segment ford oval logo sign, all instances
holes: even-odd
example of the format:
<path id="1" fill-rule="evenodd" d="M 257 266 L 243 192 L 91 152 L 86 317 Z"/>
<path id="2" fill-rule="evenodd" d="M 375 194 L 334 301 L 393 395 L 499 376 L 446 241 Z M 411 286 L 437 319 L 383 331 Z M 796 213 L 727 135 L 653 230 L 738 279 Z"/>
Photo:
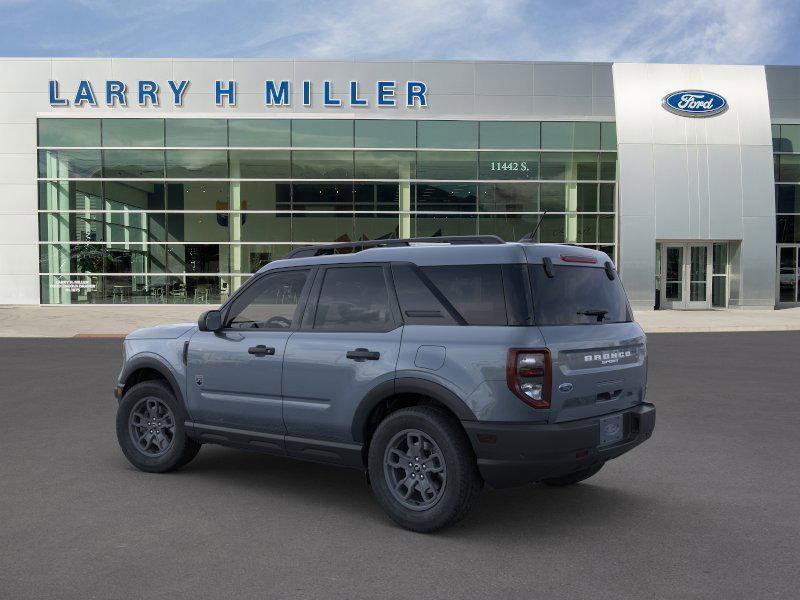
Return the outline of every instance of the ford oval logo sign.
<path id="1" fill-rule="evenodd" d="M 715 93 L 701 90 L 683 90 L 671 93 L 663 98 L 662 104 L 665 109 L 676 114 L 689 117 L 707 117 L 719 114 L 727 110 L 728 104 L 725 98 Z"/>

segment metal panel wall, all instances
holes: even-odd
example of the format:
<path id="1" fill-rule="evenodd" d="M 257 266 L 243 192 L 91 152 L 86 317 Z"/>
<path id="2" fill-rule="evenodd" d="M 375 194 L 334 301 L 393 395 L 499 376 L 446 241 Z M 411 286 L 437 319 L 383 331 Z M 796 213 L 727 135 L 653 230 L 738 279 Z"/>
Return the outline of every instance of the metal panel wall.
<path id="1" fill-rule="evenodd" d="M 646 309 L 654 305 L 655 240 L 732 240 L 741 242 L 731 262 L 732 306 L 774 308 L 775 298 L 775 221 L 770 118 L 765 71 L 761 66 L 615 64 L 613 68 L 620 167 L 619 195 L 620 263 L 623 280 L 635 307 Z M 688 118 L 665 111 L 660 104 L 665 94 L 684 89 L 710 90 L 725 96 L 730 106 L 726 112 L 709 118 Z"/>

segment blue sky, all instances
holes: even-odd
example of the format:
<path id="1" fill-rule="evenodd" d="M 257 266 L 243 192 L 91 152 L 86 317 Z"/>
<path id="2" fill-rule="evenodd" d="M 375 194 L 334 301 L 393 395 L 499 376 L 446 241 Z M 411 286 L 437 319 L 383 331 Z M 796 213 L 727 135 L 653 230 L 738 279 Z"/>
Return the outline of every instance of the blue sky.
<path id="1" fill-rule="evenodd" d="M 692 0 L 655 2 L 647 0 L 479 0 L 309 1 L 197 0 L 127 1 L 93 0 L 59 1 L 0 0 L 0 56 L 226 57 L 393 58 L 636 61 L 693 63 L 800 64 L 800 45 L 797 38 L 800 4 L 797 0 Z"/>

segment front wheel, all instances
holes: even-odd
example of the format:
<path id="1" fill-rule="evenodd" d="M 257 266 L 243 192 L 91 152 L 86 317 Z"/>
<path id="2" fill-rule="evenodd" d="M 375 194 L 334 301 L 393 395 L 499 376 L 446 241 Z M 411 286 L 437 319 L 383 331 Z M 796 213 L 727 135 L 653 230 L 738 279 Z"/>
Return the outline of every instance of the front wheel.
<path id="1" fill-rule="evenodd" d="M 138 469 L 148 472 L 166 472 L 182 467 L 195 457 L 201 445 L 187 436 L 185 430 L 186 412 L 168 385 L 160 381 L 151 380 L 139 383 L 131 387 L 122 398 L 117 412 L 116 429 L 119 444 L 125 456 Z"/>
<path id="2" fill-rule="evenodd" d="M 452 524 L 464 517 L 476 502 L 483 485 L 472 449 L 463 431 L 453 417 L 433 407 L 421 406 L 403 409 L 391 414 L 380 423 L 370 444 L 368 464 L 370 479 L 377 500 L 392 519 L 404 528 L 418 532 L 430 532 Z"/>

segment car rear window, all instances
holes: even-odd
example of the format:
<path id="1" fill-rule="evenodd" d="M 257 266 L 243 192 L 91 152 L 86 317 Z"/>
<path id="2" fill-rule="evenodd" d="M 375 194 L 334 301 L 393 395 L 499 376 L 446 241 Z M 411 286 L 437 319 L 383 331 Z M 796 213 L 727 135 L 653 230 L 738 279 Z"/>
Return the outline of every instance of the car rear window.
<path id="1" fill-rule="evenodd" d="M 548 277 L 542 264 L 530 265 L 535 321 L 537 325 L 574 325 L 629 322 L 632 318 L 626 294 L 618 276 L 609 279 L 604 268 L 556 265 L 552 266 L 553 277 Z"/>

